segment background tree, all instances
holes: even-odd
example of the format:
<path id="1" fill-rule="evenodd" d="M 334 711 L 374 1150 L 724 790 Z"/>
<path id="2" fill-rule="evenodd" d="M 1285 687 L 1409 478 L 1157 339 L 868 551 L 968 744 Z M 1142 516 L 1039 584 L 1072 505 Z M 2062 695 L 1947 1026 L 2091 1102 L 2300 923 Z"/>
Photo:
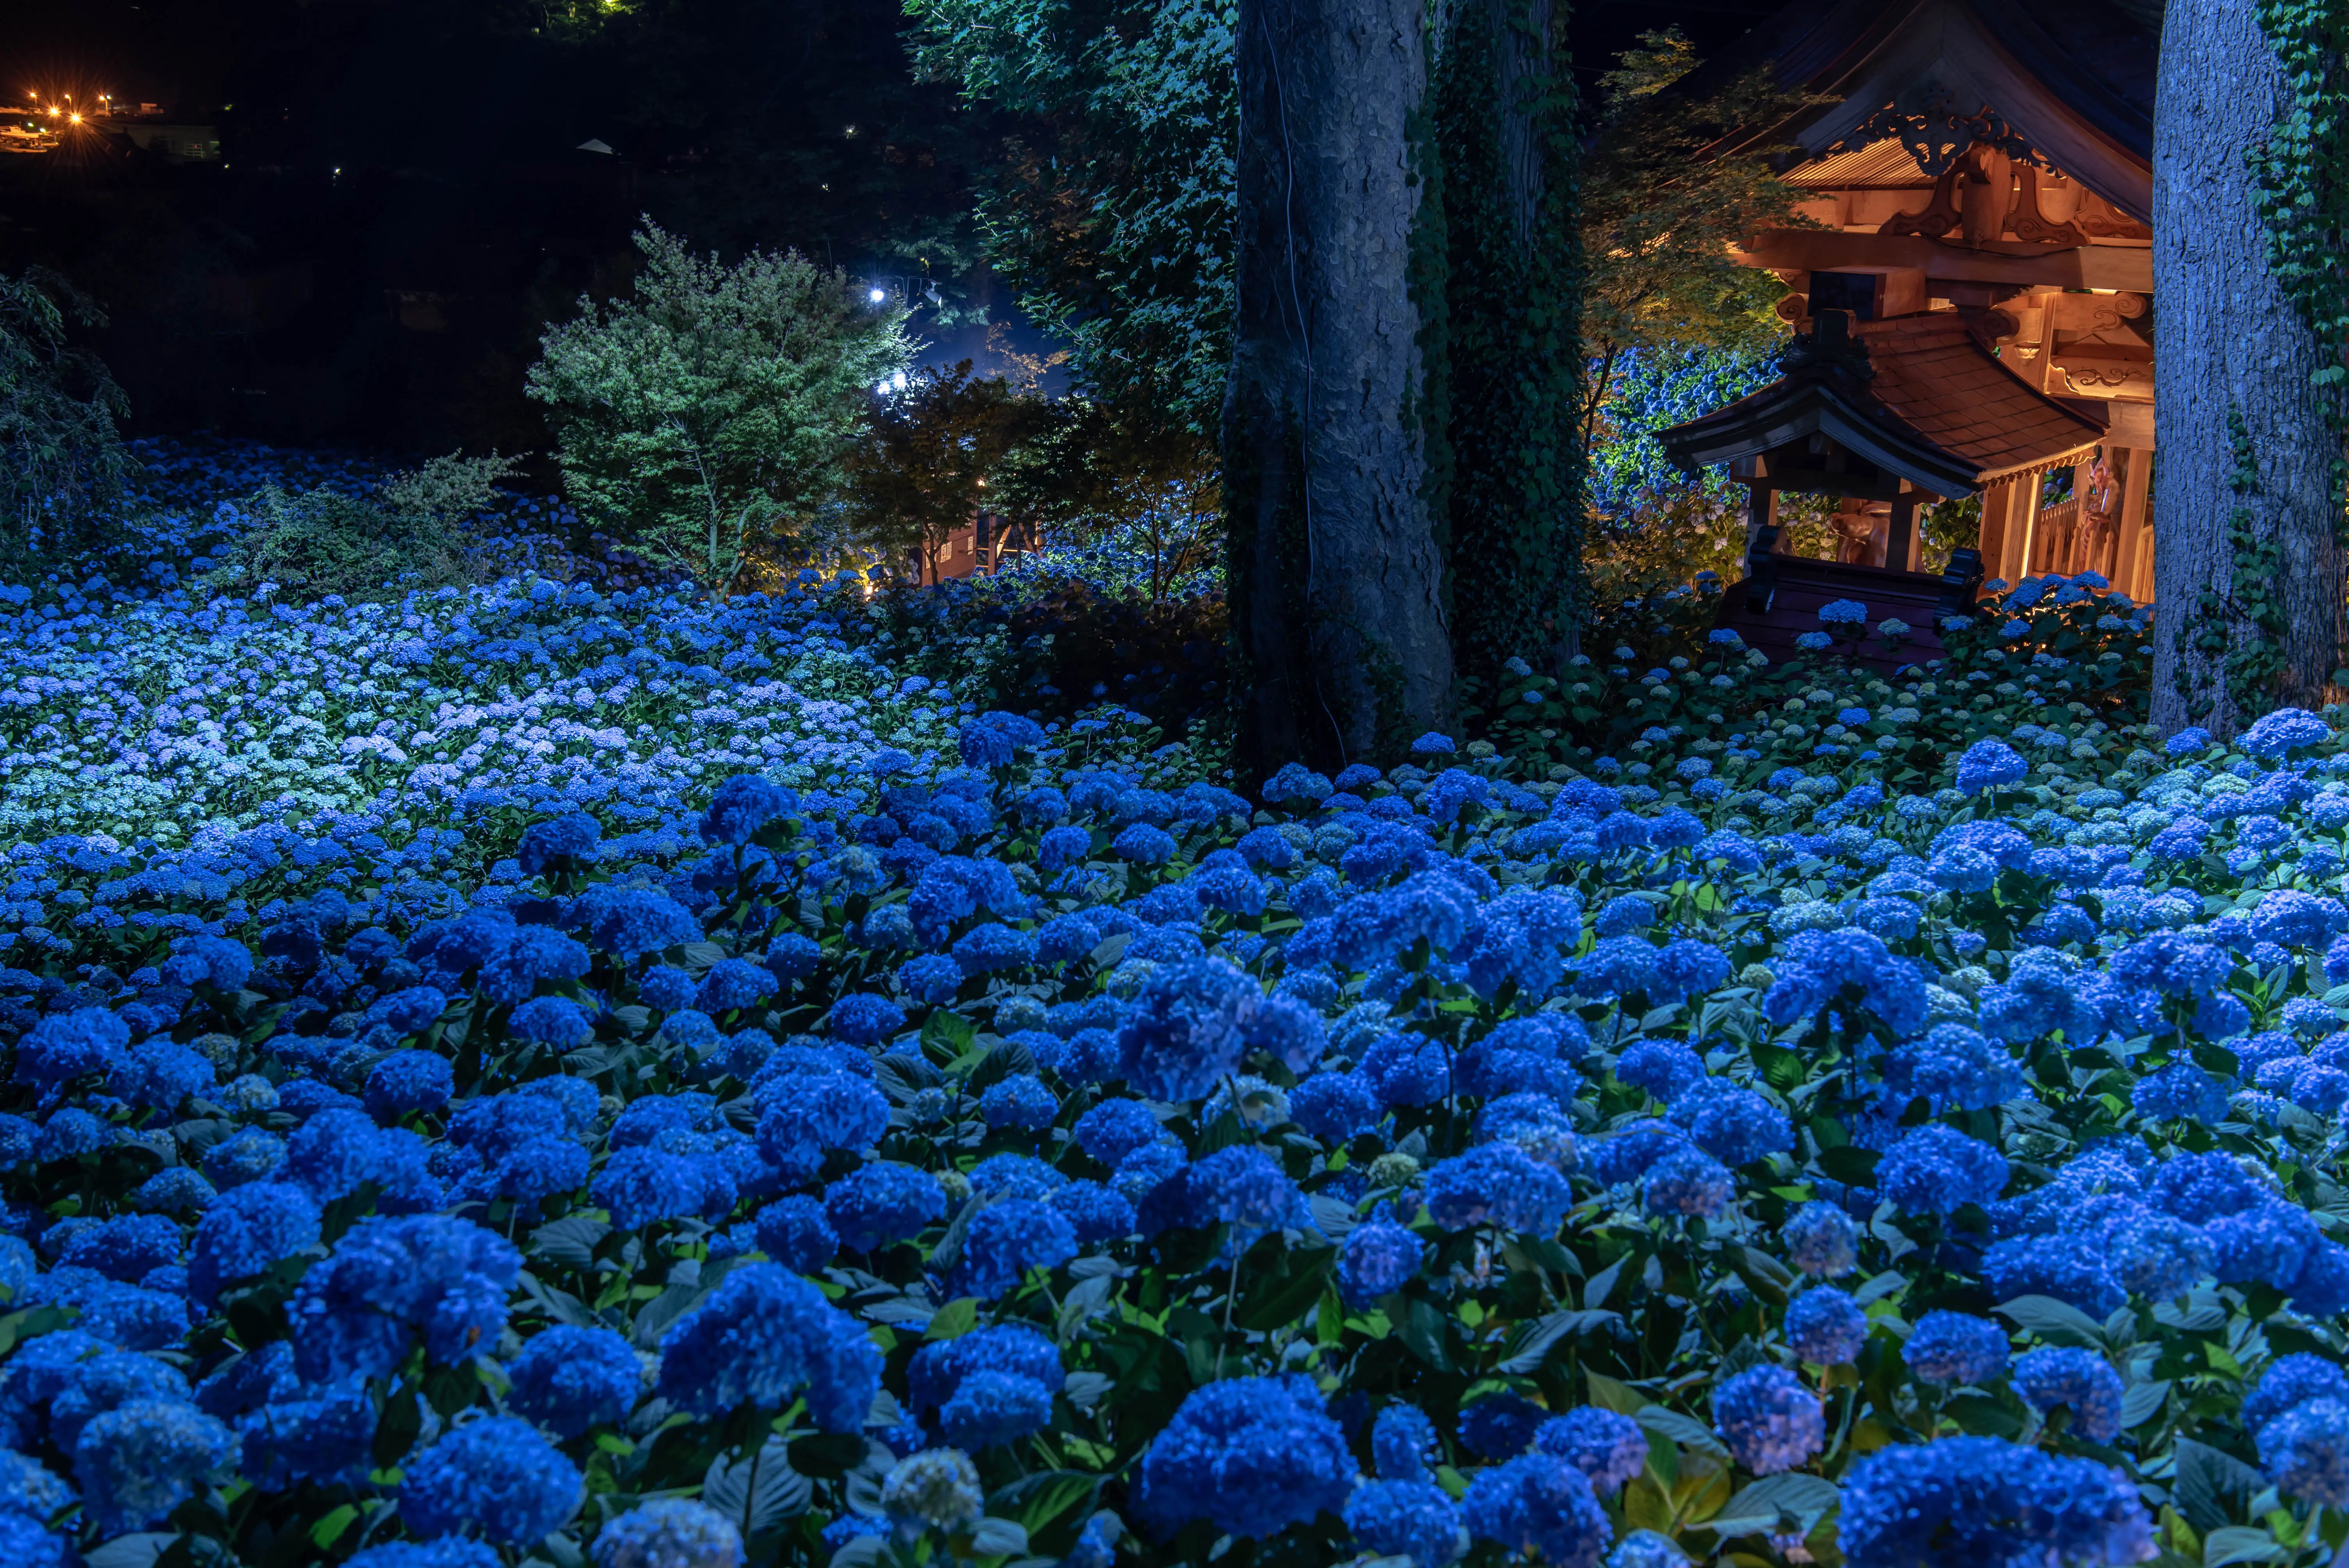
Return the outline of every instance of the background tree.
<path id="1" fill-rule="evenodd" d="M 940 553 L 950 534 L 973 526 L 978 509 L 995 510 L 999 490 L 990 490 L 1009 456 L 1050 418 L 1041 400 L 999 378 L 974 378 L 970 360 L 947 370 L 926 367 L 916 373 L 904 391 L 882 400 L 847 465 L 847 513 L 852 535 L 895 558 L 916 552 L 930 583 L 938 581 Z"/>
<path id="2" fill-rule="evenodd" d="M 1244 0 L 1236 30 L 1240 101 L 1237 310 L 1233 363 L 1223 426 L 1233 617 L 1252 705 L 1247 739 L 1262 761 L 1305 756 L 1333 762 L 1373 758 L 1450 718 L 1453 671 L 1441 559 L 1430 519 L 1421 304 L 1413 276 L 1423 184 L 1422 138 L 1427 84 L 1424 23 L 1417 0 Z"/>
<path id="3" fill-rule="evenodd" d="M 816 266 L 795 253 L 752 252 L 732 265 L 690 253 L 682 241 L 647 222 L 636 239 L 646 263 L 630 294 L 599 307 L 583 295 L 580 317 L 548 330 L 528 383 L 531 396 L 549 405 L 565 482 L 584 511 L 653 563 L 692 571 L 720 589 L 735 579 L 750 550 L 805 530 L 842 475 L 843 462 L 870 414 L 872 387 L 903 367 L 910 355 L 899 312 L 853 296 L 846 274 Z"/>
<path id="4" fill-rule="evenodd" d="M 989 258 L 1018 293 L 1024 312 L 1071 345 L 1078 386 L 1116 407 L 1123 420 L 1154 418 L 1212 439 L 1218 427 L 1230 357 L 1237 113 L 1230 0 L 906 0 L 917 73 L 923 79 L 955 83 L 972 104 L 1020 119 L 978 198 Z"/>
<path id="5" fill-rule="evenodd" d="M 1035 520 L 1048 542 L 1104 543 L 1132 550 L 1145 556 L 1149 599 L 1154 603 L 1219 554 L 1223 494 L 1216 453 L 1204 439 L 1162 422 L 1129 420 L 1106 401 L 1079 398 L 1058 405 L 1047 428 L 1011 456 L 1001 482 L 1019 514 Z"/>
<path id="6" fill-rule="evenodd" d="M 1475 688 L 1490 689 L 1511 657 L 1573 653 L 1581 613 L 1582 454 L 1574 431 L 1581 375 L 1577 334 L 1583 260 L 1576 230 L 1575 89 L 1557 37 L 1550 0 L 1470 0 L 1450 10 L 1450 33 L 1441 39 L 1429 164 L 1433 194 L 1423 210 L 1419 293 L 1430 320 L 1424 338 L 1443 385 L 1423 400 L 1430 415 L 1432 484 L 1456 669 Z"/>
<path id="7" fill-rule="evenodd" d="M 65 544 L 65 534 L 92 509 L 114 498 L 135 466 L 120 440 L 116 421 L 128 416 L 128 402 L 99 358 L 69 340 L 68 327 L 102 327 L 106 319 L 95 304 L 57 274 L 35 267 L 18 275 L 0 274 L 0 512 L 21 530 L 18 547 L 37 552 Z"/>
<path id="8" fill-rule="evenodd" d="M 1696 75 L 1701 63 L 1687 38 L 1670 27 L 1647 34 L 1600 80 L 1602 119 L 1580 180 L 1580 222 L 1586 265 L 1580 333 L 1590 371 L 1582 393 L 1581 424 L 1586 448 L 1594 441 L 1627 353 L 1725 353 L 1733 358 L 1775 351 L 1786 331 L 1773 309 L 1786 290 L 1773 273 L 1732 262 L 1728 250 L 1757 228 L 1807 226 L 1796 209 L 1802 192 L 1778 180 L 1771 157 L 1785 149 L 1768 132 L 1822 98 L 1779 89 L 1764 67 L 1724 79 L 1719 68 Z"/>
<path id="9" fill-rule="evenodd" d="M 2225 737 L 2277 703 L 2318 707 L 2338 686 L 2343 621 L 2342 381 L 2342 29 L 2335 7 L 2271 5 L 2272 39 L 2253 0 L 2171 0 L 2164 22 L 2156 109 L 2154 208 L 2158 462 L 2153 470 L 2157 601 L 2165 610 L 2156 635 L 2152 721 L 2168 732 L 2198 724 Z"/>

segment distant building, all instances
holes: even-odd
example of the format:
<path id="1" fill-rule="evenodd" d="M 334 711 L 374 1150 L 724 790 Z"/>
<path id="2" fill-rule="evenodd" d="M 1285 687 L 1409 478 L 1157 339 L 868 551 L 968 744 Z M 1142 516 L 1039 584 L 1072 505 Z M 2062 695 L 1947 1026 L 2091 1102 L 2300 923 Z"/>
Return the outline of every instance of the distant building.
<path id="1" fill-rule="evenodd" d="M 220 162 L 222 156 L 218 127 L 212 125 L 165 122 L 142 119 L 113 119 L 108 128 L 141 149 L 160 155 L 172 163 Z"/>

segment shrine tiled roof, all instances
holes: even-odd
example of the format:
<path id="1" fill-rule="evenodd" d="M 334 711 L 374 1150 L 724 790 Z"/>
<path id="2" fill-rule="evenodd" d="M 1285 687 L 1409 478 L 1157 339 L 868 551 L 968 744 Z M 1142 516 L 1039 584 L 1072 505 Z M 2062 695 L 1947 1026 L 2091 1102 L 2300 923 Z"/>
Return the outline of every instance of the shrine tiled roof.
<path id="1" fill-rule="evenodd" d="M 1874 374 L 1866 389 L 1872 397 L 1930 443 L 1972 465 L 1978 485 L 2054 465 L 2102 439 L 2104 427 L 2045 396 L 1982 348 L 1953 312 L 1933 312 L 1857 325 L 1855 332 L 1868 346 Z"/>
<path id="2" fill-rule="evenodd" d="M 1655 434 L 1671 459 L 1689 469 L 1780 450 L 1808 437 L 1825 437 L 1880 471 L 1935 495 L 1955 496 L 2074 459 L 2104 438 L 2105 426 L 2041 393 L 1984 348 L 1952 311 L 1854 324 L 1840 312 L 1825 312 L 1790 347 L 1787 372 L 1777 380 L 1719 409 Z"/>

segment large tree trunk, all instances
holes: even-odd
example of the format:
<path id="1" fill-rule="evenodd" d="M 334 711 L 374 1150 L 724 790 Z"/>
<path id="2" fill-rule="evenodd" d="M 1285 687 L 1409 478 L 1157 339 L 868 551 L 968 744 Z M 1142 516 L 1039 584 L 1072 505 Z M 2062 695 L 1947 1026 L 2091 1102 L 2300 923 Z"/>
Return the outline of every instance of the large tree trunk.
<path id="1" fill-rule="evenodd" d="M 1251 737 L 1261 763 L 1299 757 L 1340 763 L 1377 756 L 1449 718 L 1453 673 L 1438 557 L 1423 494 L 1426 458 L 1418 407 L 1423 377 L 1409 265 L 1420 196 L 1408 131 L 1424 94 L 1426 76 L 1420 0 L 1241 0 L 1235 42 L 1240 108 L 1236 342 L 1224 420 L 1234 621 L 1251 682 Z"/>
<path id="2" fill-rule="evenodd" d="M 1463 0 L 1454 12 L 1437 78 L 1436 116 L 1445 229 L 1443 310 L 1447 448 L 1441 535 L 1454 593 L 1454 658 L 1488 697 L 1506 684 L 1504 665 L 1513 656 L 1557 665 L 1578 648 L 1582 452 L 1577 431 L 1581 386 L 1579 325 L 1580 258 L 1570 137 L 1573 83 L 1555 38 L 1551 0 Z"/>
<path id="3" fill-rule="evenodd" d="M 2331 464 L 2341 449 L 2329 398 L 2310 377 L 2329 358 L 2308 322 L 2272 278 L 2244 152 L 2267 139 L 2290 102 L 2284 77 L 2250 0 L 2168 0 L 2163 29 L 2153 158 L 2158 455 L 2154 471 L 2157 626 L 2152 718 L 2167 733 L 2195 724 L 2229 737 L 2270 706 L 2319 707 L 2340 657 L 2344 559 L 2336 540 Z"/>

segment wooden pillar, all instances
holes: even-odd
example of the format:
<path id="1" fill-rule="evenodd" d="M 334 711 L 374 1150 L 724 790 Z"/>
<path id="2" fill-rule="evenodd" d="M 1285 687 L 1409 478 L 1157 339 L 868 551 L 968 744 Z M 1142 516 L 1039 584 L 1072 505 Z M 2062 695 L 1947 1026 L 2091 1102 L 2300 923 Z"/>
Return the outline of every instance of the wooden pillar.
<path id="1" fill-rule="evenodd" d="M 1745 542 L 1745 553 L 1750 555 L 1762 530 L 1776 522 L 1776 491 L 1758 478 L 1748 482 L 1749 493 Z"/>
<path id="2" fill-rule="evenodd" d="M 2118 528 L 2121 542 L 2121 556 L 2113 577 L 2115 586 L 2140 603 L 2152 597 L 2153 570 L 2153 537 L 2146 519 L 2154 452 L 2149 449 L 2128 449 Z"/>
<path id="3" fill-rule="evenodd" d="M 1913 571 L 1921 552 L 1918 546 L 1918 496 L 1912 492 L 1892 500 L 1888 529 L 1884 563 L 1891 571 Z"/>
<path id="4" fill-rule="evenodd" d="M 2000 483 L 1984 487 L 1981 493 L 1982 506 L 1977 546 L 1987 576 L 2001 576 L 2007 532 L 2007 513 L 2012 493 L 2012 484 Z"/>
<path id="5" fill-rule="evenodd" d="M 2033 556 L 2039 547 L 2038 533 L 2043 480 L 2037 472 L 2018 476 L 2014 481 L 2015 494 L 2010 509 L 2010 570 L 2001 573 L 2013 584 L 2032 574 Z"/>

